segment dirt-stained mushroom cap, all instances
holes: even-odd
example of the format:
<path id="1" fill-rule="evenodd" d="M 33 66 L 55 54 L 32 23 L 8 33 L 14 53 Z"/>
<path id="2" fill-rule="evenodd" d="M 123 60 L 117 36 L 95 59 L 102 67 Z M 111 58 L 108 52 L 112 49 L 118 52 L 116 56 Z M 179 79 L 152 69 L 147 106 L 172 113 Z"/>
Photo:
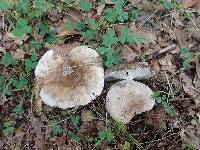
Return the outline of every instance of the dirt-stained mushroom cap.
<path id="1" fill-rule="evenodd" d="M 35 70 L 36 82 L 36 86 L 38 87 L 38 91 L 39 95 L 44 103 L 50 106 L 56 106 L 62 108 L 68 108 L 75 107 L 81 105 L 85 105 L 89 103 L 102 93 L 104 82 L 104 72 L 103 67 L 102 60 L 96 51 L 92 49 L 85 46 L 79 46 L 68 50 L 64 47 L 63 49 L 62 47 L 57 50 L 50 50 L 45 53 L 40 60 Z"/>
<path id="2" fill-rule="evenodd" d="M 152 97 L 153 92 L 149 87 L 142 83 L 136 81 L 130 80 L 124 80 L 118 82 L 112 86 L 111 87 L 108 92 L 106 98 L 106 108 L 112 118 L 117 121 L 125 124 L 130 122 L 130 121 L 136 114 L 140 114 L 143 112 L 148 111 L 152 109 L 155 103 L 155 101 Z"/>

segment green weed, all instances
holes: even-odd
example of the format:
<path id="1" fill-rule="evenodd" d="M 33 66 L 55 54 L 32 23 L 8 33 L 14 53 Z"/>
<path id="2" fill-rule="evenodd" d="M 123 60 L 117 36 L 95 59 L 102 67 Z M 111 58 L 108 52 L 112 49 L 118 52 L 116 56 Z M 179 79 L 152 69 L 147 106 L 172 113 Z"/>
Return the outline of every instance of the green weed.
<path id="1" fill-rule="evenodd" d="M 157 103 L 162 105 L 166 108 L 166 112 L 170 115 L 174 115 L 175 113 L 175 107 L 168 102 L 168 98 L 167 95 L 163 94 L 162 95 L 160 91 L 156 91 L 158 92 L 154 92 L 152 96 L 152 98 L 156 100 Z"/>

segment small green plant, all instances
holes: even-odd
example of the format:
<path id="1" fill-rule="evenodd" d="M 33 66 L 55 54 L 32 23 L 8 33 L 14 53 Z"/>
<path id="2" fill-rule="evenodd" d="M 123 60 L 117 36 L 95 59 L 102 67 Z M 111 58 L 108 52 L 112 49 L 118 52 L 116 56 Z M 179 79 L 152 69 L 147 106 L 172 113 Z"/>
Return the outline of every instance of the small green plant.
<path id="1" fill-rule="evenodd" d="M 113 8 L 108 8 L 104 10 L 104 16 L 105 20 L 111 23 L 115 23 L 116 21 L 123 22 L 127 21 L 129 17 L 129 15 L 127 11 L 126 13 L 123 9 L 123 7 L 124 1 L 122 0 L 114 0 L 113 2 L 115 3 L 115 7 Z"/>
<path id="2" fill-rule="evenodd" d="M 71 131 L 68 131 L 67 134 L 69 137 L 71 139 L 77 143 L 80 143 L 80 137 L 78 135 Z"/>
<path id="3" fill-rule="evenodd" d="M 131 148 L 130 143 L 126 141 L 125 142 L 123 146 L 122 150 L 130 150 Z"/>
<path id="4" fill-rule="evenodd" d="M 23 101 L 21 101 L 15 108 L 14 110 L 15 114 L 15 118 L 19 118 L 22 117 L 23 113 L 24 115 Z"/>
<path id="5" fill-rule="evenodd" d="M 166 108 L 166 112 L 170 115 L 174 115 L 175 113 L 175 107 L 168 102 L 168 100 L 167 95 L 163 94 L 162 95 L 160 91 L 156 91 L 158 92 L 154 92 L 152 96 L 152 98 L 156 100 L 157 103 L 161 104 Z"/>
<path id="6" fill-rule="evenodd" d="M 80 0 L 80 7 L 82 11 L 89 12 L 92 7 L 92 4 L 87 0 Z"/>
<path id="7" fill-rule="evenodd" d="M 162 0 L 161 1 L 161 2 L 164 8 L 169 11 L 175 8 L 175 6 L 173 2 L 174 1 Z"/>
<path id="8" fill-rule="evenodd" d="M 25 60 L 25 71 L 28 72 L 34 69 L 35 69 L 36 66 L 38 62 L 38 55 L 37 57 L 36 53 L 33 53 L 31 57 L 32 58 L 26 59 Z"/>
<path id="9" fill-rule="evenodd" d="M 26 19 L 19 18 L 21 19 L 17 20 L 16 26 L 14 27 L 13 31 L 12 31 L 15 36 L 19 37 L 28 33 L 31 33 L 32 32 L 32 28 L 29 24 L 28 26 L 28 20 Z"/>
<path id="10" fill-rule="evenodd" d="M 194 54 L 191 52 L 190 52 L 188 48 L 182 48 L 181 51 L 183 55 L 183 67 L 186 71 L 187 70 L 191 68 L 191 64 L 190 64 L 194 57 Z"/>
<path id="11" fill-rule="evenodd" d="M 185 147 L 187 150 L 196 150 L 196 148 L 193 148 L 195 147 L 191 144 L 186 144 Z"/>
<path id="12" fill-rule="evenodd" d="M 15 120 L 14 122 L 12 121 L 8 122 L 5 122 L 3 125 L 3 133 L 5 136 L 9 136 L 9 135 L 13 134 L 14 130 L 14 128 Z"/>
<path id="13" fill-rule="evenodd" d="M 51 124 L 51 128 L 54 135 L 60 135 L 63 131 L 63 130 L 60 124 L 57 120 L 53 120 Z"/>
<path id="14" fill-rule="evenodd" d="M 20 75 L 19 80 L 14 79 L 13 81 L 13 85 L 18 89 L 21 89 L 28 85 L 28 81 L 25 77 L 21 76 Z"/>
<path id="15" fill-rule="evenodd" d="M 10 53 L 5 53 L 3 57 L 2 58 L 2 62 L 5 66 L 12 65 L 17 65 L 17 60 L 14 59 Z"/>
<path id="16" fill-rule="evenodd" d="M 96 147 L 102 144 L 103 141 L 113 142 L 112 141 L 114 137 L 112 131 L 110 127 L 103 129 L 98 132 L 98 139 L 95 145 Z"/>

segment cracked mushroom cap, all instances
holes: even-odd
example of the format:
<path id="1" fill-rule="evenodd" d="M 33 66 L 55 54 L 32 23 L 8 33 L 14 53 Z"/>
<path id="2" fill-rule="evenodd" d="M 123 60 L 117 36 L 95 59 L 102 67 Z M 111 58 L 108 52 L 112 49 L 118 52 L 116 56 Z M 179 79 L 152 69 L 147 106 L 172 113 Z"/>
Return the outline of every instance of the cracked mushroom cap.
<path id="1" fill-rule="evenodd" d="M 147 86 L 146 85 L 136 81 L 130 80 L 124 80 L 118 82 L 112 86 L 111 87 L 108 92 L 106 98 L 106 108 L 112 118 L 117 121 L 125 124 L 130 122 L 130 121 L 136 114 L 140 114 L 143 112 L 148 111 L 152 109 L 155 103 L 155 101 L 152 97 L 153 91 Z"/>
<path id="2" fill-rule="evenodd" d="M 35 70 L 36 82 L 36 88 L 38 91 L 38 95 L 44 103 L 50 106 L 56 106 L 64 109 L 74 107 L 81 105 L 85 105 L 89 103 L 102 93 L 104 82 L 104 73 L 102 60 L 96 51 L 92 49 L 85 46 L 79 46 L 68 50 L 62 47 L 57 50 L 50 50 L 45 53 L 41 58 Z"/>

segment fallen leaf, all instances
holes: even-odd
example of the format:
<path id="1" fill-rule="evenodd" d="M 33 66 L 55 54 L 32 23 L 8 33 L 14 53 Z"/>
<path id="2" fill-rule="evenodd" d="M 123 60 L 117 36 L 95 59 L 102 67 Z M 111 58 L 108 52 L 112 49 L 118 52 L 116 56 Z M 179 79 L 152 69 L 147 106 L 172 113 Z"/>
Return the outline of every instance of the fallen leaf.
<path id="1" fill-rule="evenodd" d="M 170 73 L 175 74 L 175 73 L 177 70 L 176 64 L 175 66 L 173 63 L 174 60 L 173 55 L 172 55 L 168 53 L 167 53 L 165 57 L 159 60 L 160 65 L 162 66 L 162 70 L 166 70 L 165 69 L 170 72 Z"/>
<path id="2" fill-rule="evenodd" d="M 199 97 L 200 93 L 200 89 L 198 89 L 194 86 L 192 78 L 185 74 L 186 73 L 181 73 L 181 76 L 183 84 L 183 88 L 184 90 L 188 95 L 193 97 L 196 104 L 197 105 L 199 105 L 200 103 L 200 95 Z"/>
<path id="3" fill-rule="evenodd" d="M 192 7 L 196 5 L 197 1 L 198 0 L 183 0 L 182 3 L 184 7 Z"/>
<path id="4" fill-rule="evenodd" d="M 18 59 L 23 59 L 25 54 L 26 53 L 22 50 L 18 48 L 19 49 L 17 49 L 14 51 L 10 51 L 11 54 L 13 58 Z"/>
<path id="5" fill-rule="evenodd" d="M 156 44 L 157 38 L 152 32 L 147 31 L 143 31 L 141 34 L 145 37 L 145 40 L 146 38 L 148 42 L 154 45 Z"/>
<path id="6" fill-rule="evenodd" d="M 200 42 L 200 30 L 196 29 L 194 29 L 191 33 L 191 37 Z"/>
<path id="7" fill-rule="evenodd" d="M 175 34 L 180 46 L 180 48 L 184 48 L 187 47 L 188 43 L 187 42 L 187 36 L 185 31 L 177 28 L 175 28 L 173 29 Z"/>
<path id="8" fill-rule="evenodd" d="M 115 3 L 111 0 L 105 0 L 105 3 L 108 4 L 113 4 Z"/>
<path id="9" fill-rule="evenodd" d="M 0 45 L 0 52 L 6 53 L 6 51 L 3 46 Z"/>
<path id="10" fill-rule="evenodd" d="M 93 112 L 90 110 L 83 110 L 81 113 L 81 120 L 84 122 L 92 121 L 95 117 Z"/>
<path id="11" fill-rule="evenodd" d="M 7 100 L 5 95 L 1 95 L 0 98 L 0 106 L 3 105 L 4 105 L 4 104 Z"/>
<path id="12" fill-rule="evenodd" d="M 186 144 L 191 144 L 197 149 L 199 149 L 200 147 L 200 124 L 196 124 L 198 125 L 193 126 L 195 125 L 188 125 L 181 129 L 180 135 L 183 143 Z"/>
<path id="13" fill-rule="evenodd" d="M 102 13 L 105 7 L 105 4 L 101 4 L 96 8 L 97 12 L 97 16 L 98 14 L 100 16 Z"/>
<path id="14" fill-rule="evenodd" d="M 30 37 L 28 35 L 24 35 L 20 37 L 17 37 L 15 36 L 11 33 L 7 32 L 5 36 L 6 36 L 11 39 L 15 41 L 13 42 L 16 43 L 18 45 L 20 45 Z"/>
<path id="15" fill-rule="evenodd" d="M 122 58 L 127 62 L 131 62 L 130 63 L 134 62 L 137 56 L 137 54 L 132 50 L 134 49 L 131 49 L 128 45 L 124 45 L 124 46 L 120 53 Z"/>

